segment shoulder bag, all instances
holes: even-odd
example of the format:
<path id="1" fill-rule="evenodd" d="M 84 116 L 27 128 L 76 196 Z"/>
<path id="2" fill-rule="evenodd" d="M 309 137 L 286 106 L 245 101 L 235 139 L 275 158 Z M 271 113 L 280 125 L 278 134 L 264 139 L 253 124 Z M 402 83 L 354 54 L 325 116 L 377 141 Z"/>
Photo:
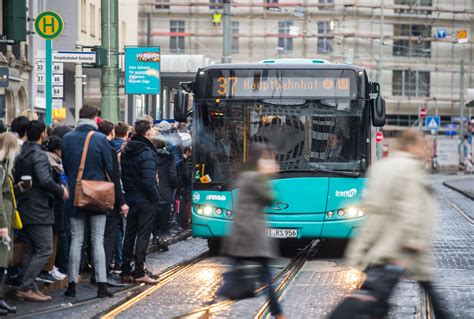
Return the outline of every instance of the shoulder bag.
<path id="1" fill-rule="evenodd" d="M 24 227 L 23 226 L 20 215 L 17 209 L 16 199 L 14 190 L 13 183 L 10 177 L 7 177 L 9 182 L 9 185 L 12 197 L 12 202 L 14 210 L 12 218 L 12 228 L 16 230 L 20 230 Z"/>
<path id="2" fill-rule="evenodd" d="M 110 180 L 109 175 L 105 172 L 109 181 L 87 180 L 82 179 L 89 145 L 92 135 L 96 132 L 92 131 L 87 135 L 78 172 L 75 191 L 74 206 L 78 208 L 104 212 L 106 213 L 114 208 L 115 200 L 115 186 Z"/>

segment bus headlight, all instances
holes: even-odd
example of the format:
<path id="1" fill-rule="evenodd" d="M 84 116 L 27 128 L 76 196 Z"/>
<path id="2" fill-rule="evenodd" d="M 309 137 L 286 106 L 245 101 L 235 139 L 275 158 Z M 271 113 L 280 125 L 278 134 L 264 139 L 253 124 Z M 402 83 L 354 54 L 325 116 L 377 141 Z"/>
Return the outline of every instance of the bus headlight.
<path id="1" fill-rule="evenodd" d="M 198 215 L 202 215 L 203 213 L 203 209 L 200 207 L 199 207 L 196 212 L 197 212 Z"/>
<path id="2" fill-rule="evenodd" d="M 211 216 L 213 211 L 212 207 L 210 206 L 205 206 L 204 209 L 204 215 L 209 216 Z"/>
<path id="3" fill-rule="evenodd" d="M 220 215 L 218 216 L 222 215 L 223 212 L 221 208 L 217 208 L 215 211 L 216 215 Z"/>
<path id="4" fill-rule="evenodd" d="M 229 218 L 232 217 L 232 211 L 226 210 L 225 212 L 225 216 Z"/>
<path id="5" fill-rule="evenodd" d="M 334 216 L 334 212 L 332 211 L 330 211 L 326 213 L 326 216 L 329 218 L 333 218 Z"/>
<path id="6" fill-rule="evenodd" d="M 353 207 L 350 207 L 347 211 L 347 216 L 348 218 L 352 218 L 357 217 L 358 212 L 357 208 Z"/>
<path id="7" fill-rule="evenodd" d="M 339 209 L 337 212 L 337 215 L 340 217 L 344 217 L 345 215 L 345 211 L 343 209 Z"/>

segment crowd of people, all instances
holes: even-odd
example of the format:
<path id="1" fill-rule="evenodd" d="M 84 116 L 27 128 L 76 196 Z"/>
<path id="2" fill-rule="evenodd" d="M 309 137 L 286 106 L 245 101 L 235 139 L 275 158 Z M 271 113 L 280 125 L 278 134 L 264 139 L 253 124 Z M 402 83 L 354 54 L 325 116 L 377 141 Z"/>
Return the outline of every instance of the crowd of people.
<path id="1" fill-rule="evenodd" d="M 17 286 L 17 297 L 27 301 L 44 302 L 53 299 L 38 288 L 38 282 L 52 283 L 68 278 L 68 286 L 64 295 L 75 298 L 80 271 L 91 271 L 91 282 L 98 284 L 97 297 L 112 297 L 109 286 L 121 286 L 130 282 L 153 284 L 160 279 L 145 268 L 146 253 L 150 239 L 163 250 L 167 250 L 170 238 L 182 229 L 189 227 L 190 215 L 186 210 L 177 211 L 176 206 L 186 207 L 190 196 L 190 173 L 191 136 L 185 123 L 172 124 L 166 121 L 155 124 L 150 116 L 137 121 L 133 127 L 123 122 L 114 123 L 100 119 L 98 109 L 91 105 L 84 105 L 79 112 L 80 118 L 74 128 L 64 125 L 48 127 L 32 112 L 15 118 L 9 128 L 0 124 L 0 180 L 2 187 L 0 202 L 0 316 L 16 312 L 16 308 L 7 304 L 3 298 L 4 282 Z M 177 197 L 183 202 L 178 206 Z"/>

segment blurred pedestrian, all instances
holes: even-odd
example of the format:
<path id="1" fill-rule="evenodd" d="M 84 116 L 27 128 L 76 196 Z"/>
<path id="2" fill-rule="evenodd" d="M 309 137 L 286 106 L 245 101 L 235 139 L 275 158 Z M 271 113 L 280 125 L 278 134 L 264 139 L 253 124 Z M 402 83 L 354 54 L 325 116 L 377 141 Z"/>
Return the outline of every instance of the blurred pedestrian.
<path id="1" fill-rule="evenodd" d="M 173 197 L 173 193 L 177 186 L 177 175 L 176 168 L 173 157 L 170 152 L 167 151 L 166 146 L 166 141 L 157 136 L 153 138 L 153 142 L 157 149 L 157 162 L 158 168 L 159 190 L 160 200 L 157 212 L 155 215 L 154 222 L 153 232 L 155 240 L 163 250 L 168 251 L 168 246 L 169 226 L 169 222 Z"/>
<path id="2" fill-rule="evenodd" d="M 17 137 L 11 133 L 2 133 L 0 136 L 0 180 L 1 184 L 0 201 L 0 315 L 4 315 L 16 312 L 16 308 L 7 304 L 4 300 L 4 283 L 6 275 L 6 269 L 9 267 L 13 257 L 13 235 L 12 220 L 14 212 L 12 182 L 13 178 L 12 173 L 14 166 L 15 159 L 20 151 L 20 147 L 17 141 Z"/>
<path id="3" fill-rule="evenodd" d="M 17 292 L 17 297 L 31 301 L 48 301 L 52 299 L 39 291 L 35 279 L 44 279 L 38 276 L 52 254 L 54 214 L 54 197 L 67 199 L 69 195 L 65 187 L 54 181 L 52 169 L 45 151 L 41 147 L 47 137 L 45 122 L 34 120 L 29 123 L 27 132 L 28 141 L 23 144 L 21 152 L 16 161 L 14 174 L 16 183 L 27 180 L 31 181 L 31 188 L 17 195 L 18 209 L 21 213 L 23 228 L 22 232 L 25 243 L 25 252 L 23 260 L 24 275 L 22 285 Z"/>
<path id="4" fill-rule="evenodd" d="M 19 145 L 22 145 L 27 139 L 26 132 L 28 128 L 29 122 L 30 122 L 27 117 L 23 116 L 19 116 L 12 121 L 11 126 L 11 132 L 15 133 L 17 136 Z"/>
<path id="5" fill-rule="evenodd" d="M 121 219 L 122 215 L 126 218 L 129 208 L 125 201 L 122 189 L 122 185 L 120 176 L 120 172 L 117 154 L 113 141 L 115 136 L 115 125 L 110 121 L 104 120 L 98 124 L 98 128 L 101 133 L 105 135 L 110 144 L 110 151 L 112 155 L 113 163 L 113 169 L 110 177 L 115 186 L 116 201 L 114 209 L 108 213 L 106 219 L 104 243 L 105 255 L 107 271 L 107 285 L 115 287 L 120 287 L 124 285 L 120 282 L 120 278 L 116 278 L 112 272 L 111 266 L 114 253 L 116 253 L 116 238 L 122 224 Z"/>
<path id="6" fill-rule="evenodd" d="M 114 296 L 107 288 L 107 271 L 104 248 L 104 235 L 106 220 L 106 211 L 80 208 L 74 206 L 75 193 L 79 170 L 87 136 L 91 136 L 87 151 L 82 176 L 82 180 L 108 181 L 113 171 L 113 158 L 108 140 L 102 133 L 98 132 L 97 122 L 98 110 L 94 105 L 84 105 L 79 112 L 80 118 L 74 131 L 68 133 L 64 136 L 62 154 L 64 170 L 68 178 L 68 185 L 71 196 L 70 200 L 66 202 L 66 213 L 70 216 L 71 232 L 71 243 L 68 268 L 69 286 L 64 295 L 71 297 L 75 297 L 81 258 L 81 254 L 84 237 L 85 224 L 89 221 L 95 274 L 95 279 L 98 285 L 97 297 L 101 298 Z"/>
<path id="7" fill-rule="evenodd" d="M 136 133 L 126 145 L 121 158 L 121 165 L 122 179 L 126 202 L 130 207 L 129 213 L 127 217 L 123 251 L 122 280 L 127 283 L 134 279 L 136 283 L 154 284 L 159 282 L 146 274 L 144 266 L 146 258 L 146 252 L 153 225 L 153 218 L 160 201 L 157 180 L 157 152 L 155 146 L 151 141 L 152 137 L 152 124 L 146 120 L 138 120 L 135 125 L 135 131 Z M 135 268 L 132 274 L 131 261 L 134 260 Z"/>
<path id="8" fill-rule="evenodd" d="M 3 121 L 1 119 L 0 121 L 0 134 L 5 133 L 3 132 L 7 132 L 7 128 Z"/>
<path id="9" fill-rule="evenodd" d="M 272 239 L 268 237 L 266 232 L 267 226 L 263 210 L 266 206 L 270 205 L 274 198 L 271 190 L 269 186 L 268 177 L 278 172 L 278 165 L 275 159 L 273 150 L 267 145 L 259 143 L 255 143 L 250 146 L 248 158 L 236 182 L 235 186 L 239 191 L 239 195 L 235 211 L 235 218 L 229 235 L 224 238 L 222 250 L 223 254 L 233 258 L 234 264 L 238 266 L 249 262 L 258 263 L 260 266 L 259 274 L 262 282 L 268 284 L 268 291 L 270 302 L 270 313 L 277 318 L 283 318 L 283 313 L 276 297 L 272 283 L 272 276 L 269 265 L 271 259 L 277 257 L 277 249 Z"/>
<path id="10" fill-rule="evenodd" d="M 65 215 L 64 202 L 63 198 L 54 197 L 54 213 L 53 236 L 53 252 L 47 264 L 43 268 L 43 273 L 38 277 L 48 279 L 52 276 L 51 280 L 65 280 L 66 275 L 60 271 L 55 265 L 58 248 L 59 238 L 65 228 Z M 62 185 L 67 186 L 64 180 L 64 171 L 61 158 L 62 139 L 56 136 L 49 136 L 44 144 L 49 162 L 52 168 L 52 175 L 55 182 Z"/>
<path id="11" fill-rule="evenodd" d="M 432 194 L 432 189 L 428 186 L 422 165 L 423 151 L 423 137 L 421 132 L 411 129 L 403 132 L 398 142 L 399 146 L 397 152 L 375 164 L 372 170 L 369 193 L 363 206 L 368 214 L 368 219 L 359 233 L 348 246 L 347 259 L 349 265 L 366 271 L 366 279 L 361 288 L 343 301 L 331 314 L 330 318 L 357 318 L 369 316 L 385 317 L 389 311 L 388 301 L 396 285 L 403 275 L 418 281 L 430 298 L 436 319 L 450 318 L 441 306 L 441 301 L 435 292 L 431 283 L 433 259 L 431 249 L 431 239 L 434 232 L 434 216 L 436 204 Z"/>

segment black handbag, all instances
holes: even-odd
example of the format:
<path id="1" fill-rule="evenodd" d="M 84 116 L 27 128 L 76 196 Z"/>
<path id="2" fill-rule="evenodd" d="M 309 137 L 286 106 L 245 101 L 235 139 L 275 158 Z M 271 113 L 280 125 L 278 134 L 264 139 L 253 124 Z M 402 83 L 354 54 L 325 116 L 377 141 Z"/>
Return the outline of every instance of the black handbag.
<path id="1" fill-rule="evenodd" d="M 253 264 L 242 264 L 234 267 L 229 271 L 223 274 L 223 284 L 217 292 L 217 295 L 233 300 L 251 298 L 255 296 L 255 292 L 257 284 L 259 277 L 261 266 Z"/>

